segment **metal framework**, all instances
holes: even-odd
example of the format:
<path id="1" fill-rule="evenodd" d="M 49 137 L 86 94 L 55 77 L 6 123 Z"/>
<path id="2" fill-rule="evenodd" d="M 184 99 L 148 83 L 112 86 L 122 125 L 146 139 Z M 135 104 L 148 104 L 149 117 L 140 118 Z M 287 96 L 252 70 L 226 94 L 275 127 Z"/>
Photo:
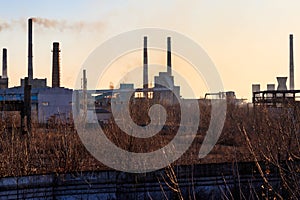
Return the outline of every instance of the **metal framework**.
<path id="1" fill-rule="evenodd" d="M 300 90 L 275 90 L 273 91 L 263 91 L 253 92 L 252 101 L 254 105 L 254 106 L 261 105 L 273 107 L 279 107 L 291 105 L 295 104 L 297 101 L 297 99 L 300 99 Z"/>
<path id="2" fill-rule="evenodd" d="M 31 130 L 31 85 L 29 84 L 29 80 L 26 76 L 25 80 L 24 95 L 24 99 L 22 100 L 6 100 L 0 101 L 0 111 L 19 111 L 21 116 L 21 131 L 24 132 L 24 126 L 25 128 L 24 121 L 25 116 L 26 118 L 27 126 L 27 130 L 30 134 Z"/>

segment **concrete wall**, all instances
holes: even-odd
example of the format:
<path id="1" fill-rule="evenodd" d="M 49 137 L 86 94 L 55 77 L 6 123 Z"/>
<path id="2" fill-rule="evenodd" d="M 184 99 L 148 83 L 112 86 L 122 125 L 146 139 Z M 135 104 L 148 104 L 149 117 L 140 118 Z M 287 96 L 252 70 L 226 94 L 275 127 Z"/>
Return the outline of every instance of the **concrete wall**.
<path id="1" fill-rule="evenodd" d="M 46 123 L 49 118 L 51 117 L 55 117 L 61 120 L 67 120 L 67 118 L 69 118 L 72 111 L 72 90 L 64 88 L 49 88 L 39 91 L 38 96 L 38 121 L 41 123 Z"/>
<path id="2" fill-rule="evenodd" d="M 46 79 L 42 79 L 34 78 L 36 79 L 32 79 L 30 84 L 32 85 L 32 88 L 47 88 L 47 79 L 45 78 Z M 25 84 L 24 79 L 22 79 L 20 80 L 21 86 L 22 87 L 24 87 Z"/>
<path id="3" fill-rule="evenodd" d="M 69 174 L 53 174 L 19 177 L 10 177 L 0 179 L 0 199 L 30 199 L 34 200 L 41 199 L 62 199 L 66 200 L 73 199 L 102 199 L 106 200 L 119 199 L 178 199 L 177 193 L 170 189 L 167 183 L 173 186 L 165 170 L 160 170 L 155 172 L 140 174 L 133 174 L 115 171 L 80 172 Z M 178 185 L 184 199 L 222 199 L 226 196 L 230 199 L 239 199 L 241 193 L 249 199 L 255 199 L 261 196 L 265 192 L 262 187 L 263 181 L 255 168 L 255 163 L 243 163 L 238 166 L 229 162 L 228 164 L 218 164 L 187 166 L 178 166 L 174 167 L 174 172 L 178 181 Z M 280 188 L 280 178 L 274 171 L 270 171 L 273 172 L 266 177 L 271 185 L 276 189 Z M 268 191 L 270 196 L 272 192 Z M 239 168 L 239 173 L 236 172 Z"/>

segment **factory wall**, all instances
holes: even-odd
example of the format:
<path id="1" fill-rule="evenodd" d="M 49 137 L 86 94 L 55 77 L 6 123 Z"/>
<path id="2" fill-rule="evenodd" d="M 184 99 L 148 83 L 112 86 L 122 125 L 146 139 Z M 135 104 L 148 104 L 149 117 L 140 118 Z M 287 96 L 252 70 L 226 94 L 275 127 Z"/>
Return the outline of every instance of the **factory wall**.
<path id="1" fill-rule="evenodd" d="M 180 99 L 180 88 L 179 86 L 175 86 L 174 80 L 174 76 L 172 76 L 168 73 L 170 72 L 159 72 L 159 76 L 155 76 L 154 79 L 155 85 L 154 90 L 155 92 L 153 97 L 159 101 L 166 101 L 166 103 L 172 104 Z M 159 90 L 157 89 L 162 88 L 168 89 L 168 91 L 155 91 L 155 89 Z"/>
<path id="2" fill-rule="evenodd" d="M 38 94 L 38 106 L 37 110 L 38 114 L 38 122 L 41 123 L 46 123 L 49 118 L 50 120 L 50 117 L 54 117 L 58 120 L 67 121 L 70 117 L 72 110 L 72 91 L 71 89 L 61 88 L 48 88 L 44 90 L 41 90 Z"/>
<path id="3" fill-rule="evenodd" d="M 32 120 L 33 122 L 46 123 L 50 117 L 54 117 L 54 116 L 60 120 L 66 120 L 70 117 L 72 110 L 72 104 L 71 106 L 72 98 L 72 90 L 64 88 L 52 88 L 49 87 L 45 88 L 33 88 L 31 92 L 31 100 Z M 19 100 L 24 100 L 24 88 L 20 87 L 13 87 L 15 88 L 0 89 L 0 101 Z"/>
<path id="4" fill-rule="evenodd" d="M 45 78 L 46 79 L 42 79 L 34 78 L 36 79 L 32 79 L 30 82 L 30 83 L 32 86 L 32 88 L 47 88 L 47 79 Z M 21 88 L 22 87 L 26 86 L 25 85 L 24 79 L 20 79 Z"/>

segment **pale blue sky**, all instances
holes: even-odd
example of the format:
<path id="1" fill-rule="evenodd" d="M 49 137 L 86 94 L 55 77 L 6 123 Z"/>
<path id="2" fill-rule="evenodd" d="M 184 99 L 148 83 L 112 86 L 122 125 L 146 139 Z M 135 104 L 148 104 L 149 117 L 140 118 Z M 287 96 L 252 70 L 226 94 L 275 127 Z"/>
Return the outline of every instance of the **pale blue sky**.
<path id="1" fill-rule="evenodd" d="M 300 11 L 300 1 L 294 0 L 281 1 L 277 0 L 253 0 L 249 1 L 233 0 L 191 0 L 187 1 L 173 0 L 162 1 L 158 0 L 147 1 L 127 0 L 105 1 L 85 0 L 60 1 L 56 0 L 48 1 L 31 0 L 23 1 L 11 0 L 13 1 L 1 1 L 0 16 L 0 24 L 7 23 L 12 26 L 8 29 L 3 29 L 0 33 L 0 48 L 8 47 L 10 86 L 18 85 L 20 78 L 26 76 L 27 54 L 27 41 L 26 28 L 27 18 L 32 16 L 70 22 L 84 22 L 88 24 L 82 30 L 46 28 L 36 25 L 34 27 L 34 77 L 48 77 L 48 84 L 51 84 L 51 50 L 53 41 L 61 42 L 62 85 L 71 88 L 82 64 L 92 50 L 104 41 L 113 36 L 122 32 L 145 27 L 159 27 L 174 30 L 186 35 L 201 45 L 215 63 L 222 77 L 226 90 L 235 90 L 239 97 L 250 97 L 252 83 L 262 83 L 261 88 L 265 89 L 267 83 L 276 83 L 275 76 L 288 76 L 288 38 L 290 33 L 294 33 L 295 65 L 295 73 L 296 87 L 300 88 L 300 71 L 298 65 L 300 61 Z M 92 27 L 97 21 L 103 26 Z"/>

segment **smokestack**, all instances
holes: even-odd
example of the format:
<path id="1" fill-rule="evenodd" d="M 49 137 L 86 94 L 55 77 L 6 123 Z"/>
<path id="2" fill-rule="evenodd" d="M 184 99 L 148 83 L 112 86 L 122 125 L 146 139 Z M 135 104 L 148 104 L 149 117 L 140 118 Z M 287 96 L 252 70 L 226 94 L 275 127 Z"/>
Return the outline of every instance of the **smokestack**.
<path id="1" fill-rule="evenodd" d="M 167 72 L 170 76 L 172 75 L 172 71 L 170 70 L 172 70 L 171 65 L 171 37 L 168 37 L 167 40 Z"/>
<path id="2" fill-rule="evenodd" d="M 52 88 L 56 87 L 60 87 L 60 54 L 59 43 L 57 42 L 53 42 L 53 48 L 52 53 L 53 51 L 52 66 Z"/>
<path id="3" fill-rule="evenodd" d="M 86 91 L 87 89 L 87 82 L 86 69 L 84 69 L 83 72 L 83 91 Z"/>
<path id="4" fill-rule="evenodd" d="M 3 54 L 2 69 L 2 76 L 3 78 L 7 78 L 7 49 L 5 48 L 3 48 Z"/>
<path id="5" fill-rule="evenodd" d="M 290 34 L 290 90 L 294 90 L 294 66 L 293 51 L 293 36 L 294 35 Z"/>
<path id="6" fill-rule="evenodd" d="M 144 53 L 143 62 L 143 87 L 144 89 L 148 88 L 148 62 L 147 47 L 147 38 L 145 35 L 144 40 L 144 44 L 143 55 Z M 147 93 L 145 91 L 144 95 L 145 93 L 145 97 L 147 97 Z"/>
<path id="7" fill-rule="evenodd" d="M 33 64 L 32 60 L 33 56 L 32 49 L 32 19 L 30 19 L 32 18 L 28 19 L 28 72 L 29 84 L 30 82 L 33 78 Z"/>

